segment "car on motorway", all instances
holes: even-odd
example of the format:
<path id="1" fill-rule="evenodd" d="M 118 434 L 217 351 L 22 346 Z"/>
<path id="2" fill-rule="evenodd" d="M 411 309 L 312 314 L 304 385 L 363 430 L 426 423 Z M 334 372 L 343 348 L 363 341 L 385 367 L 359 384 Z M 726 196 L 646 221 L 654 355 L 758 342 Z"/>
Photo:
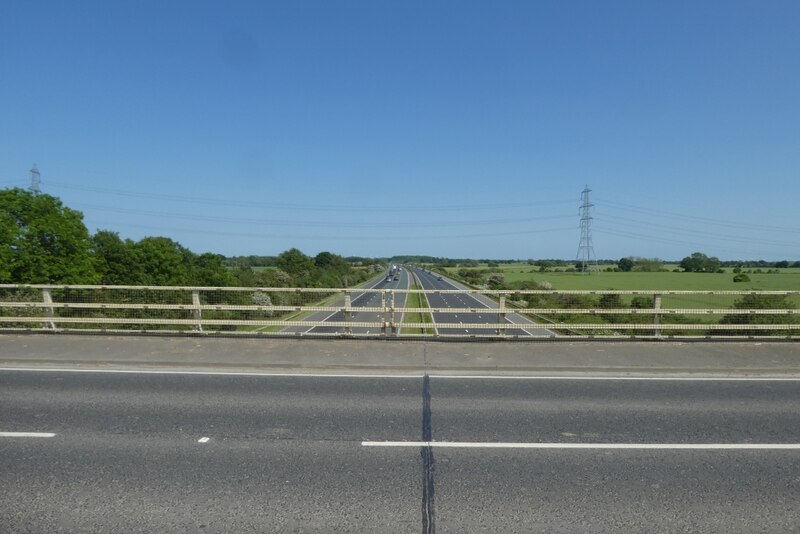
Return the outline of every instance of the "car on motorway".
<path id="1" fill-rule="evenodd" d="M 437 279 L 439 281 L 443 281 L 443 277 L 442 276 L 438 276 Z"/>

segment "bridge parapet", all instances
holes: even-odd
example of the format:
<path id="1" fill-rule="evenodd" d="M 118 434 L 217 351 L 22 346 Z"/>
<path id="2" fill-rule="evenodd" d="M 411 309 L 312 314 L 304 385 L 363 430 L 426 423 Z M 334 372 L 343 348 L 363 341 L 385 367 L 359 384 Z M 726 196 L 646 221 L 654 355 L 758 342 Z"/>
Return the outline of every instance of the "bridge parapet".
<path id="1" fill-rule="evenodd" d="M 514 340 L 591 338 L 600 339 L 800 339 L 800 291 L 715 291 L 605 290 L 601 291 L 549 290 L 496 291 L 469 289 L 460 290 L 216 287 L 55 285 L 0 285 L 0 331 L 52 332 L 165 333 L 204 335 L 213 334 L 274 336 L 393 337 L 432 339 L 477 338 Z"/>

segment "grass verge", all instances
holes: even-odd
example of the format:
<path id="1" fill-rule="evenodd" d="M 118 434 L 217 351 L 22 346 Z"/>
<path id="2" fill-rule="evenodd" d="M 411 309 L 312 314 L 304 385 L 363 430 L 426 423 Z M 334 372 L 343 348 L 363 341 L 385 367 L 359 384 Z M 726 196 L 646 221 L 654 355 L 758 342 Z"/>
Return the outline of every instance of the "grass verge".
<path id="1" fill-rule="evenodd" d="M 404 323 L 418 323 L 433 324 L 432 318 L 430 314 L 425 312 L 409 312 L 404 315 Z M 429 306 L 424 293 L 409 293 L 407 298 L 406 305 L 407 308 L 428 308 Z M 401 328 L 401 334 L 435 334 L 435 328 Z M 410 290 L 419 290 L 422 288 L 417 285 L 412 285 Z"/>

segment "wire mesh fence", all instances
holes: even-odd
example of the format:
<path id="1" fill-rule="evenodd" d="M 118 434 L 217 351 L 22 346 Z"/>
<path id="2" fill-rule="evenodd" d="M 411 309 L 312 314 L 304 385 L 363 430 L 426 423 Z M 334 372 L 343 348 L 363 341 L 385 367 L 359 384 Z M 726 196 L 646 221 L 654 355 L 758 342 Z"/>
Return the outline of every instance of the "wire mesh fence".
<path id="1" fill-rule="evenodd" d="M 392 289 L 173 287 L 26 285 L 0 285 L 0 331 L 163 333 L 294 336 L 337 336 L 370 337 L 543 339 L 609 338 L 614 339 L 714 338 L 765 338 L 800 339 L 800 291 L 568 291 L 546 290 L 507 291 Z"/>

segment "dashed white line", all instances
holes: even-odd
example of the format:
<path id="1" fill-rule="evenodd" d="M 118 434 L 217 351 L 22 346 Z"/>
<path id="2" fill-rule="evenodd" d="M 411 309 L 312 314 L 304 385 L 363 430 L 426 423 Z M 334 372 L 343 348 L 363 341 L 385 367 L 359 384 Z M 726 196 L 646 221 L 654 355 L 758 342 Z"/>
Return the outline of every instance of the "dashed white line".
<path id="1" fill-rule="evenodd" d="M 198 439 L 198 443 L 206 443 L 211 439 L 208 437 L 200 437 L 202 438 Z"/>
<path id="2" fill-rule="evenodd" d="M 35 432 L 0 432 L 0 437 L 16 437 L 39 438 L 51 438 L 55 436 L 55 433 Z"/>

